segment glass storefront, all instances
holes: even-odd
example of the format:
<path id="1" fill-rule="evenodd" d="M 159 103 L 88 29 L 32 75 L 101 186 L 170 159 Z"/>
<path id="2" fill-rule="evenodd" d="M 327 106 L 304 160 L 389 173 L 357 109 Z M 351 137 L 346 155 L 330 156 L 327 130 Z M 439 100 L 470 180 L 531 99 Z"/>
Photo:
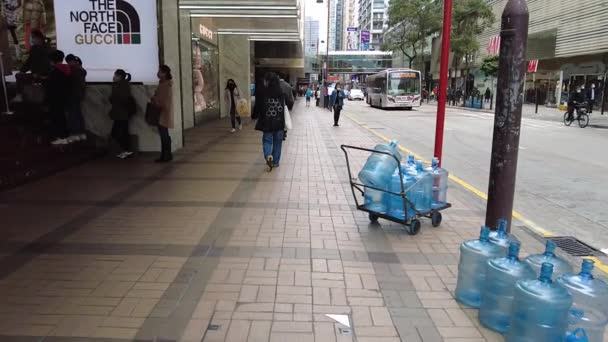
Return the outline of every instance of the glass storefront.
<path id="1" fill-rule="evenodd" d="M 211 118 L 217 118 L 220 116 L 219 73 L 219 55 L 217 45 L 217 37 L 210 24 L 201 20 L 193 20 L 192 26 L 193 30 L 192 39 L 192 60 L 193 74 L 192 91 L 194 104 L 195 120 L 195 126 Z"/>

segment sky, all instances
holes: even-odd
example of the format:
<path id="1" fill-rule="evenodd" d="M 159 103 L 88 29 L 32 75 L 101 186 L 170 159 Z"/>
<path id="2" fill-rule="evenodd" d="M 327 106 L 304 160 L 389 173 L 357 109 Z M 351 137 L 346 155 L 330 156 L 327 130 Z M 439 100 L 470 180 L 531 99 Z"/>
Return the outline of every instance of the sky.
<path id="1" fill-rule="evenodd" d="M 327 23 L 327 1 L 329 0 L 324 0 L 323 4 L 319 4 L 314 0 L 305 0 L 305 16 L 313 17 L 314 19 L 319 21 L 319 34 L 320 40 L 326 41 Z M 320 44 L 320 51 L 325 51 L 327 45 L 323 44 Z"/>

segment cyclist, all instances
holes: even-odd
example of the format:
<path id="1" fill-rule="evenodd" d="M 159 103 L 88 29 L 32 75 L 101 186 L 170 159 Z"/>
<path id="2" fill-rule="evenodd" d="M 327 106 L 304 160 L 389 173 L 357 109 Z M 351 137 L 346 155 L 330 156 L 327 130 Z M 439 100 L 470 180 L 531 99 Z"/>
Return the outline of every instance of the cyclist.
<path id="1" fill-rule="evenodd" d="M 585 98 L 580 87 L 577 87 L 575 92 L 572 92 L 569 97 L 568 104 L 568 120 L 572 121 L 573 119 L 574 121 L 573 115 L 575 108 L 583 104 L 585 100 Z M 578 111 L 577 110 L 577 115 L 576 120 L 580 119 L 580 115 Z"/>

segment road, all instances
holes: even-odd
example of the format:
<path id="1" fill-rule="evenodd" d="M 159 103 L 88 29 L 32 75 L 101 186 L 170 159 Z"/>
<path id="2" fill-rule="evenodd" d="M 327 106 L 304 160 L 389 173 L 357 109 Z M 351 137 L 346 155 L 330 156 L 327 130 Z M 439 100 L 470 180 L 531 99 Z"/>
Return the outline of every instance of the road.
<path id="1" fill-rule="evenodd" d="M 608 249 L 608 152 L 608 130 L 599 126 L 582 129 L 575 126 L 565 127 L 563 123 L 523 118 L 519 157 L 514 209 L 539 226 L 559 236 L 573 236 L 598 249 Z M 443 166 L 455 175 L 483 192 L 487 192 L 492 139 L 493 115 L 459 109 L 448 109 L 446 114 Z M 377 132 L 392 139 L 396 139 L 406 148 L 430 160 L 433 154 L 436 107 L 430 104 L 410 111 L 373 109 L 362 102 L 350 102 L 345 104 L 344 113 Z"/>

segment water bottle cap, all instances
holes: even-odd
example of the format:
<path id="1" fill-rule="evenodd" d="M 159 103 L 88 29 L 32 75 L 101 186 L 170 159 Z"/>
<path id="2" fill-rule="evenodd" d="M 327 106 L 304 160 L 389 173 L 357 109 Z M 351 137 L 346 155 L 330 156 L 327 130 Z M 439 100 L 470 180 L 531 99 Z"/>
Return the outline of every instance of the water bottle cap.
<path id="1" fill-rule="evenodd" d="M 506 219 L 502 218 L 498 220 L 497 229 L 500 232 L 505 232 L 506 234 L 508 223 L 508 222 Z"/>
<path id="2" fill-rule="evenodd" d="M 550 256 L 554 255 L 554 254 L 556 247 L 556 243 L 550 240 L 547 240 L 546 243 L 545 255 Z"/>
<path id="3" fill-rule="evenodd" d="M 422 170 L 424 166 L 423 163 L 423 161 L 421 160 L 417 160 L 416 163 L 416 167 L 418 170 Z"/>
<path id="4" fill-rule="evenodd" d="M 570 312 L 570 314 L 578 318 L 580 318 L 584 317 L 584 311 L 579 309 L 571 309 Z"/>
<path id="5" fill-rule="evenodd" d="M 431 163 L 432 168 L 434 168 L 438 167 L 439 163 L 439 159 L 436 157 L 435 156 L 432 160 L 432 165 Z"/>
<path id="6" fill-rule="evenodd" d="M 415 161 L 415 156 L 413 154 L 409 154 L 408 157 L 408 163 L 413 164 Z"/>
<path id="7" fill-rule="evenodd" d="M 394 147 L 398 145 L 398 141 L 397 140 L 393 140 L 390 142 L 390 146 Z"/>
<path id="8" fill-rule="evenodd" d="M 489 238 L 490 230 L 488 227 L 482 226 L 480 231 L 480 235 L 479 240 L 482 241 L 489 241 Z"/>
<path id="9" fill-rule="evenodd" d="M 508 255 L 509 258 L 513 260 L 517 260 L 520 250 L 520 243 L 514 241 L 509 244 Z"/>
<path id="10" fill-rule="evenodd" d="M 544 262 L 546 263 L 542 263 L 539 280 L 546 283 L 550 283 L 552 282 L 551 277 L 553 272 L 553 268 L 554 268 L 553 264 Z"/>
<path id="11" fill-rule="evenodd" d="M 592 271 L 594 267 L 594 261 L 592 260 L 587 259 L 583 259 L 580 275 L 592 276 Z"/>

